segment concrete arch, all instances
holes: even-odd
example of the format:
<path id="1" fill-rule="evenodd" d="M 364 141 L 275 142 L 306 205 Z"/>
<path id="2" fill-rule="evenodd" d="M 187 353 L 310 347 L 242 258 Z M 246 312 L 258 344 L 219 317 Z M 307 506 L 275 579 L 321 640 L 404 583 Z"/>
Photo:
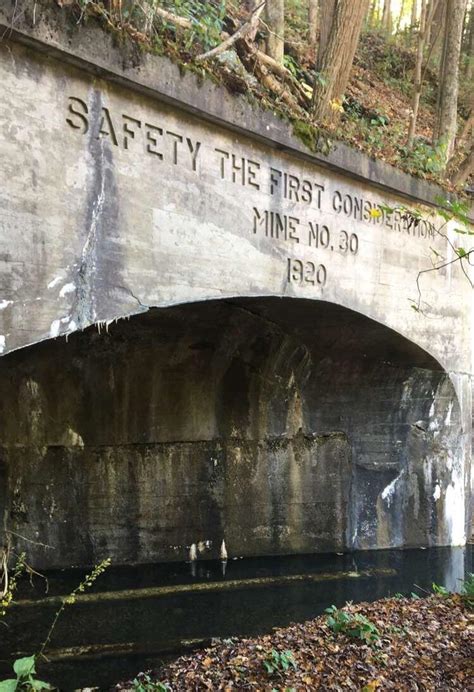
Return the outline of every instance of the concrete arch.
<path id="1" fill-rule="evenodd" d="M 22 536 L 53 546 L 51 551 L 25 544 L 32 561 L 42 567 L 92 563 L 105 556 L 124 563 L 186 558 L 190 543 L 199 544 L 203 554 L 218 557 L 220 542 L 225 539 L 231 556 L 459 543 L 464 535 L 464 456 L 460 408 L 454 388 L 446 372 L 430 354 L 384 325 L 341 306 L 317 301 L 265 297 L 198 302 L 149 311 L 99 332 L 94 328 L 10 354 L 0 359 L 0 479 L 7 526 Z"/>

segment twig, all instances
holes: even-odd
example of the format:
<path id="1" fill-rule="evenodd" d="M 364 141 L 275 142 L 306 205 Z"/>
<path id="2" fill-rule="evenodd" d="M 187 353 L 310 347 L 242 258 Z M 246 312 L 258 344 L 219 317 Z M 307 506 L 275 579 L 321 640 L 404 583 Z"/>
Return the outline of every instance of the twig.
<path id="1" fill-rule="evenodd" d="M 192 21 L 186 18 L 179 16 L 167 11 L 162 8 L 154 6 L 154 7 L 150 9 L 150 12 L 162 18 L 163 20 L 168 21 L 184 29 L 191 29 L 193 25 Z M 145 15 L 149 14 L 143 7 L 141 4 L 140 7 Z"/>
<path id="2" fill-rule="evenodd" d="M 276 74 L 282 78 L 290 81 L 298 92 L 301 98 L 303 104 L 306 104 L 310 100 L 308 95 L 305 92 L 298 81 L 290 71 L 290 70 L 260 50 L 256 50 L 254 54 L 258 61 L 263 64 Z"/>
<path id="3" fill-rule="evenodd" d="M 49 549 L 53 549 L 53 546 L 39 542 L 35 541 L 15 532 L 9 529 L 5 529 L 5 533 L 7 533 L 15 536 L 27 542 L 37 546 L 44 547 Z"/>
<path id="4" fill-rule="evenodd" d="M 196 57 L 196 61 L 203 61 L 215 57 L 229 48 L 238 40 L 244 37 L 254 29 L 266 4 L 266 0 L 263 1 L 252 13 L 250 19 L 239 28 L 233 35 L 229 37 L 216 47 Z"/>

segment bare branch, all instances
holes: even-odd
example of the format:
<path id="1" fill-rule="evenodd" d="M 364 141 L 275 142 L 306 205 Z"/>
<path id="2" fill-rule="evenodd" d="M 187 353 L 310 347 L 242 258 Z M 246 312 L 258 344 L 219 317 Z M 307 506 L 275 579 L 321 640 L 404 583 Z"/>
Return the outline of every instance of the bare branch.
<path id="1" fill-rule="evenodd" d="M 203 61 L 214 57 L 227 50 L 238 40 L 251 33 L 258 23 L 260 16 L 264 9 L 266 0 L 263 1 L 253 12 L 249 20 L 240 27 L 233 35 L 229 37 L 216 47 L 196 57 L 196 61 Z"/>
<path id="2" fill-rule="evenodd" d="M 153 14 L 158 15 L 162 19 L 171 23 L 181 28 L 186 29 L 191 29 L 193 25 L 189 19 L 176 15 L 161 8 L 156 6 L 154 6 L 151 10 Z M 143 7 L 142 6 L 142 10 L 146 13 Z"/>

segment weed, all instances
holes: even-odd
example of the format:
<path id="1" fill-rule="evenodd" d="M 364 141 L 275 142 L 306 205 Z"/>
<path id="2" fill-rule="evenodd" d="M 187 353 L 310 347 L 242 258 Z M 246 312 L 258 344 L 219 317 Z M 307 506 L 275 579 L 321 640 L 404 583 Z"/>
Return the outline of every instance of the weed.
<path id="1" fill-rule="evenodd" d="M 192 29 L 186 33 L 186 49 L 189 50 L 198 42 L 205 52 L 214 47 L 220 43 L 221 39 L 221 34 L 226 13 L 225 1 L 221 0 L 214 2 L 209 2 L 203 3 L 199 0 L 174 0 L 171 2 L 165 2 L 163 5 L 173 13 L 191 20 L 192 24 Z M 165 27 L 175 32 L 175 27 L 171 24 Z"/>
<path id="2" fill-rule="evenodd" d="M 153 681 L 148 673 L 142 673 L 132 681 L 132 689 L 136 692 L 169 692 L 170 689 L 168 685 L 157 681 Z"/>
<path id="3" fill-rule="evenodd" d="M 0 682 L 0 692 L 14 692 L 18 690 L 49 690 L 53 689 L 51 685 L 36 678 L 36 655 L 15 660 L 13 667 L 16 678 L 8 679 Z"/>
<path id="4" fill-rule="evenodd" d="M 474 610 L 474 573 L 469 573 L 463 583 L 463 586 L 461 594 L 464 602 L 469 609 Z"/>
<path id="5" fill-rule="evenodd" d="M 417 174 L 422 174 L 429 173 L 434 174 L 442 172 L 445 168 L 446 156 L 446 141 L 441 141 L 434 145 L 420 138 L 415 141 L 413 148 L 411 149 L 406 146 L 399 146 L 398 150 L 401 158 L 410 172 Z"/>
<path id="6" fill-rule="evenodd" d="M 446 597 L 451 595 L 450 591 L 445 587 L 437 584 L 433 582 L 432 585 L 432 589 L 435 594 L 441 596 Z"/>
<path id="7" fill-rule="evenodd" d="M 265 668 L 268 675 L 274 675 L 275 673 L 281 675 L 289 670 L 290 667 L 296 670 L 297 666 L 293 653 L 289 650 L 280 652 L 272 648 L 272 650 L 263 662 Z"/>
<path id="8" fill-rule="evenodd" d="M 13 569 L 11 576 L 9 576 L 7 564 L 7 557 L 5 552 L 2 559 L 4 563 L 2 571 L 2 576 L 0 580 L 0 618 L 4 616 L 8 607 L 11 603 L 17 587 L 17 583 L 20 576 L 26 570 L 25 553 L 20 554 Z"/>
<path id="9" fill-rule="evenodd" d="M 40 656 L 44 657 L 44 651 L 50 640 L 59 618 L 66 606 L 74 603 L 78 594 L 83 592 L 92 586 L 95 581 L 107 568 L 110 564 L 110 559 L 106 559 L 99 563 L 69 595 L 63 599 L 61 604 L 54 617 L 45 639 L 41 646 L 39 653 L 31 656 L 14 660 L 13 669 L 17 677 L 0 682 L 0 692 L 14 692 L 17 690 L 48 690 L 53 689 L 48 683 L 36 679 L 36 661 Z M 18 564 L 14 574 L 19 575 Z M 20 565 L 25 565 L 23 558 Z M 11 601 L 11 597 L 7 604 Z"/>
<path id="10" fill-rule="evenodd" d="M 380 633 L 377 627 L 369 620 L 364 616 L 358 613 L 354 615 L 348 612 L 338 608 L 334 605 L 324 610 L 328 615 L 327 624 L 334 633 L 341 633 L 352 638 L 360 639 L 365 643 L 372 645 L 377 644 L 380 640 Z"/>

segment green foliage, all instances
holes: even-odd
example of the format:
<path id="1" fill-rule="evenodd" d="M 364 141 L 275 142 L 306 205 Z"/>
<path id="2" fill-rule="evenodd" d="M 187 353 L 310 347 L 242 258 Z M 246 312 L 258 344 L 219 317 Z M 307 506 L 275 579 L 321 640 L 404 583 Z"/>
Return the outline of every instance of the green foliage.
<path id="1" fill-rule="evenodd" d="M 50 628 L 38 654 L 42 655 L 50 640 L 58 620 L 67 605 L 70 605 L 75 603 L 77 595 L 84 592 L 86 589 L 91 587 L 96 580 L 111 564 L 111 560 L 107 558 L 94 567 L 93 571 L 85 577 L 85 578 L 68 596 L 64 598 L 61 605 L 56 613 Z"/>
<path id="2" fill-rule="evenodd" d="M 463 583 L 462 594 L 462 598 L 466 605 L 470 610 L 474 610 L 474 573 L 469 573 Z"/>
<path id="3" fill-rule="evenodd" d="M 143 673 L 138 676 L 132 682 L 132 689 L 136 692 L 169 692 L 170 689 L 168 685 L 157 681 L 153 681 L 148 673 Z"/>
<path id="4" fill-rule="evenodd" d="M 455 199 L 451 200 L 438 196 L 435 199 L 436 203 L 441 207 L 437 212 L 446 222 L 450 221 L 454 219 L 469 227 L 470 221 L 469 215 L 470 209 L 470 204 L 464 201 Z M 456 232 L 461 234 L 474 235 L 474 231 L 469 231 L 469 229 L 455 229 Z"/>
<path id="5" fill-rule="evenodd" d="M 167 0 L 159 4 L 176 15 L 189 19 L 192 23 L 192 29 L 186 32 L 186 46 L 188 50 L 198 42 L 204 51 L 211 49 L 219 44 L 221 40 L 221 34 L 226 13 L 225 0 L 216 0 L 203 3 L 201 0 Z M 166 27 L 174 32 L 176 27 L 172 24 L 166 25 Z"/>
<path id="6" fill-rule="evenodd" d="M 44 651 L 50 640 L 58 620 L 67 605 L 74 603 L 78 594 L 91 587 L 96 580 L 107 568 L 111 562 L 109 558 L 99 563 L 69 595 L 65 597 L 56 613 L 50 628 L 38 654 L 27 657 L 16 659 L 13 665 L 13 669 L 17 677 L 0 682 L 0 692 L 13 692 L 16 690 L 47 690 L 54 689 L 47 683 L 36 679 L 36 661 L 38 657 L 44 655 Z M 27 567 L 24 561 L 24 556 L 21 556 L 21 563 L 17 563 L 16 571 L 13 573 L 17 575 Z M 155 688 L 160 692 L 165 692 L 159 688 Z"/>
<path id="7" fill-rule="evenodd" d="M 23 552 L 18 558 L 12 573 L 8 578 L 7 566 L 4 567 L 4 573 L 2 578 L 6 581 L 2 590 L 0 582 L 0 589 L 1 593 L 0 598 L 0 618 L 4 617 L 7 609 L 11 603 L 17 587 L 18 580 L 22 573 L 26 570 L 25 555 Z"/>
<path id="8" fill-rule="evenodd" d="M 311 151 L 316 152 L 318 147 L 318 140 L 319 134 L 318 129 L 308 122 L 302 120 L 298 120 L 293 123 L 293 134 L 301 140 Z"/>
<path id="9" fill-rule="evenodd" d="M 327 624 L 332 631 L 337 634 L 341 633 L 349 637 L 362 640 L 365 643 L 371 645 L 377 644 L 380 640 L 380 633 L 377 627 L 369 620 L 364 616 L 360 614 L 353 614 L 338 608 L 334 605 L 324 610 L 328 615 Z"/>
<path id="10" fill-rule="evenodd" d="M 299 74 L 299 66 L 295 59 L 291 56 L 286 54 L 285 56 L 284 54 L 284 66 L 291 72 L 293 76 L 297 78 Z"/>
<path id="11" fill-rule="evenodd" d="M 281 675 L 287 671 L 291 667 L 296 670 L 298 668 L 292 651 L 288 650 L 281 652 L 273 648 L 263 663 L 268 675 L 274 675 L 275 673 Z"/>
<path id="12" fill-rule="evenodd" d="M 14 692 L 18 690 L 49 690 L 53 689 L 51 685 L 36 678 L 36 658 L 35 655 L 18 659 L 14 663 L 13 668 L 16 678 L 8 679 L 0 682 L 0 692 Z"/>
<path id="13" fill-rule="evenodd" d="M 414 145 L 411 149 L 406 146 L 399 146 L 398 149 L 401 160 L 404 162 L 406 169 L 410 172 L 418 175 L 422 175 L 427 173 L 434 174 L 440 173 L 444 170 L 446 163 L 446 153 L 447 145 L 445 141 L 441 141 L 435 144 L 432 144 L 421 139 L 416 139 Z"/>
<path id="14" fill-rule="evenodd" d="M 432 589 L 435 594 L 441 596 L 446 597 L 451 595 L 451 594 L 447 588 L 446 590 L 446 587 L 439 585 L 433 582 L 432 585 Z"/>

